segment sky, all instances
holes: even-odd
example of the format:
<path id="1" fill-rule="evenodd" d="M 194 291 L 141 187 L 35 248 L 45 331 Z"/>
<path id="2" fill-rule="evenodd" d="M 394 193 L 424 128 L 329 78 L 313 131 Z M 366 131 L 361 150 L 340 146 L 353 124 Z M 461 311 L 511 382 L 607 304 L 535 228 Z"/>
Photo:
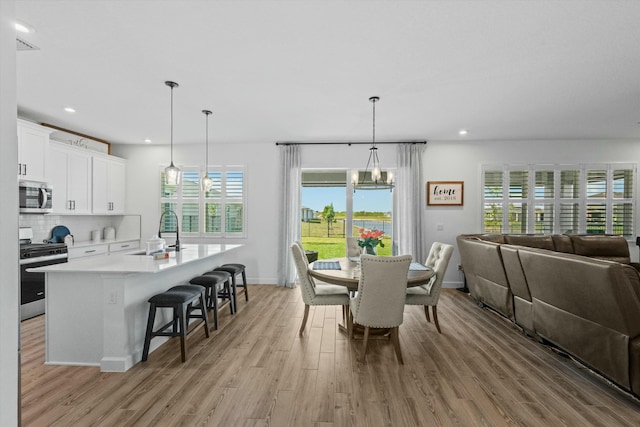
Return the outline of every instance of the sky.
<path id="1" fill-rule="evenodd" d="M 302 187 L 302 206 L 318 211 L 322 212 L 325 206 L 333 203 L 334 211 L 339 212 L 346 211 L 346 188 L 342 187 Z M 392 209 L 392 192 L 388 190 L 360 190 L 353 193 L 354 211 L 363 211 L 390 212 Z"/>

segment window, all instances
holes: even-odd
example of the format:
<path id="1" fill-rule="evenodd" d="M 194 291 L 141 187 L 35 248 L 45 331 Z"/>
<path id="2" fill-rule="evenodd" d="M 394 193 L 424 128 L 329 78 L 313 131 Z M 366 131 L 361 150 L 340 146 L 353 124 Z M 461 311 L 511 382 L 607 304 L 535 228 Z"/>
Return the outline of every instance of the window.
<path id="1" fill-rule="evenodd" d="M 634 215 L 635 199 L 634 192 L 636 164 L 604 164 L 600 165 L 540 165 L 528 166 L 518 165 L 484 166 L 482 174 L 483 184 L 482 202 L 483 210 L 483 231 L 491 233 L 527 233 L 544 234 L 557 233 L 616 234 L 630 238 L 634 233 Z"/>
<path id="2" fill-rule="evenodd" d="M 180 231 L 182 235 L 196 237 L 245 237 L 245 175 L 244 168 L 238 167 L 219 168 L 215 170 L 209 170 L 208 175 L 213 180 L 213 186 L 208 192 L 202 192 L 200 185 L 201 178 L 204 171 L 200 169 L 184 167 L 180 186 L 165 185 L 164 170 L 160 173 L 161 185 L 161 212 L 172 210 L 178 215 L 180 222 Z M 172 215 L 165 215 L 161 225 L 161 232 L 174 232 L 176 228 L 176 218 Z"/>

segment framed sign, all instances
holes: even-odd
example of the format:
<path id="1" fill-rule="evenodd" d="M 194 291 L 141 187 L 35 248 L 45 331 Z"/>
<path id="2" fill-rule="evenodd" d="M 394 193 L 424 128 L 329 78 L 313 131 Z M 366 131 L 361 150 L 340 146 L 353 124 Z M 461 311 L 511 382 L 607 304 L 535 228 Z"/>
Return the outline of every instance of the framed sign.
<path id="1" fill-rule="evenodd" d="M 50 135 L 50 139 L 59 142 L 67 144 L 78 148 L 82 148 L 107 154 L 110 154 L 111 145 L 109 142 L 93 137 L 45 123 L 40 123 L 44 126 L 54 129 L 54 130 Z"/>
<path id="2" fill-rule="evenodd" d="M 463 204 L 464 188 L 463 190 L 464 182 L 462 181 L 428 181 L 426 190 L 427 194 L 427 205 L 432 206 L 462 206 Z"/>

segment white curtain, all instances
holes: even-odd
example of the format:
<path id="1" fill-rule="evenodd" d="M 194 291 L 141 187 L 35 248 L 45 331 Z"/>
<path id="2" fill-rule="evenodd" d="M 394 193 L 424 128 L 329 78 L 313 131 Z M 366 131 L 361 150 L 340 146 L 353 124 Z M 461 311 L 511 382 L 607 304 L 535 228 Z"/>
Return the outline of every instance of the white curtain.
<path id="1" fill-rule="evenodd" d="M 300 206 L 301 194 L 301 174 L 299 145 L 282 145 L 280 148 L 280 189 L 281 193 L 280 202 L 281 210 L 280 219 L 279 242 L 279 262 L 278 264 L 279 284 L 283 286 L 292 287 L 295 280 L 295 270 L 291 255 L 290 245 L 300 239 L 301 205 Z"/>
<path id="2" fill-rule="evenodd" d="M 394 254 L 411 254 L 416 262 L 424 262 L 427 254 L 426 242 L 423 241 L 423 207 L 425 203 L 425 195 L 423 191 L 422 164 L 422 154 L 425 148 L 425 144 L 402 143 L 397 145 L 397 169 L 394 192 L 394 213 L 393 228 Z"/>

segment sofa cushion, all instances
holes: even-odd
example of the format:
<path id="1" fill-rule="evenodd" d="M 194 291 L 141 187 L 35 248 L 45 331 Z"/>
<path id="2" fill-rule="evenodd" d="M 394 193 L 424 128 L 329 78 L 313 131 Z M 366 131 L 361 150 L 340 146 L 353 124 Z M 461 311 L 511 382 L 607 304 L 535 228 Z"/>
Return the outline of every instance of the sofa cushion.
<path id="1" fill-rule="evenodd" d="M 565 253 L 574 253 L 573 243 L 569 235 L 551 235 L 555 247 L 555 251 Z"/>
<path id="2" fill-rule="evenodd" d="M 625 238 L 621 236 L 586 236 L 570 235 L 572 242 L 575 254 L 595 258 L 629 264 L 631 260 L 630 259 L 629 247 Z"/>
<path id="3" fill-rule="evenodd" d="M 480 235 L 475 236 L 481 240 L 501 244 L 506 243 L 504 236 L 505 235 L 499 234 L 478 234 Z"/>
<path id="4" fill-rule="evenodd" d="M 550 235 L 506 235 L 505 238 L 506 243 L 516 245 L 550 250 L 554 250 L 554 243 Z"/>

